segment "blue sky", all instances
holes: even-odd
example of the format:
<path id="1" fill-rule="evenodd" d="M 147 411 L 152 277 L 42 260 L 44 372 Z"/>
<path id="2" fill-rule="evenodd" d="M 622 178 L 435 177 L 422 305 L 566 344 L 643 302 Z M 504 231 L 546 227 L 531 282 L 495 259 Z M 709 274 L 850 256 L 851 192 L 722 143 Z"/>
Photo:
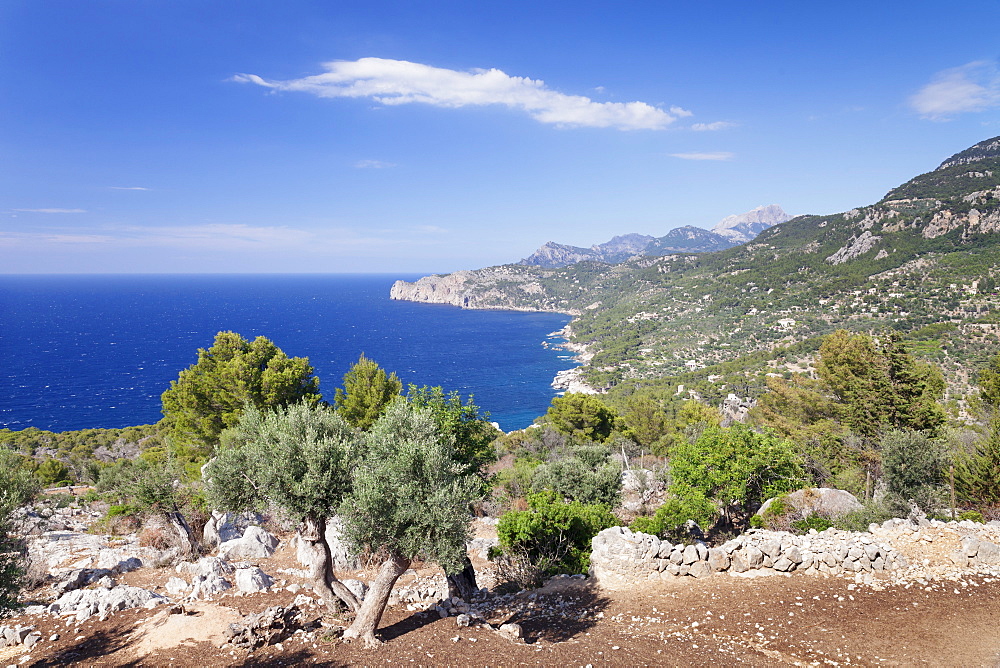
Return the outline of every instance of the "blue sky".
<path id="1" fill-rule="evenodd" d="M 4 0 L 0 7 L 0 272 L 441 272 L 517 261 L 548 240 L 586 246 L 632 231 L 660 236 L 682 224 L 709 227 L 725 216 L 775 202 L 791 213 L 831 213 L 874 202 L 896 185 L 1000 130 L 1000 1 L 938 2 L 421 2 L 106 0 Z"/>

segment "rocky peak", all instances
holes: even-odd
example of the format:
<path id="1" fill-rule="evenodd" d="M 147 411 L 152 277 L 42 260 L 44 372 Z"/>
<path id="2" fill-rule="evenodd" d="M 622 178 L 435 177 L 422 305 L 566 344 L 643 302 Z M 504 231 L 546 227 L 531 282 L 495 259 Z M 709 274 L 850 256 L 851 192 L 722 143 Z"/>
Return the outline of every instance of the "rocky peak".
<path id="1" fill-rule="evenodd" d="M 995 137 L 978 143 L 971 147 L 952 156 L 942 163 L 935 171 L 943 170 L 953 166 L 967 164 L 984 160 L 991 160 L 1000 158 L 1000 137 Z"/>
<path id="2" fill-rule="evenodd" d="M 774 225 L 790 220 L 792 217 L 785 212 L 780 205 L 772 204 L 773 205 L 760 206 L 746 213 L 728 216 L 720 221 L 710 230 L 714 233 L 720 235 L 736 243 L 744 243 L 751 240 L 764 230 Z"/>

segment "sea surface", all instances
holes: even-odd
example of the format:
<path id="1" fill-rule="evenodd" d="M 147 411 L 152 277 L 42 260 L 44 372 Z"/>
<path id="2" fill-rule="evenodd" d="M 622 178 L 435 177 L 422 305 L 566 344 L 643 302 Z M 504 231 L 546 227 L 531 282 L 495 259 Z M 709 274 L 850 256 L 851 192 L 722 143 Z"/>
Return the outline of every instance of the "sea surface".
<path id="1" fill-rule="evenodd" d="M 95 427 L 114 428 L 157 422 L 162 416 L 160 396 L 181 370 L 197 362 L 197 349 L 210 347 L 217 331 L 232 330 L 250 339 L 262 334 L 290 356 L 308 357 L 320 381 L 320 392 L 330 402 L 344 375 L 362 353 L 398 375 L 404 384 L 429 385 L 474 396 L 477 405 L 508 431 L 525 427 L 545 411 L 556 391 L 549 386 L 557 372 L 577 365 L 567 353 L 550 347 L 562 340 L 552 335 L 570 320 L 561 314 L 463 310 L 452 306 L 393 301 L 388 297 L 391 284 L 398 279 L 414 280 L 416 275 L 62 275 L 0 276 L 0 428 L 61 431 Z"/>

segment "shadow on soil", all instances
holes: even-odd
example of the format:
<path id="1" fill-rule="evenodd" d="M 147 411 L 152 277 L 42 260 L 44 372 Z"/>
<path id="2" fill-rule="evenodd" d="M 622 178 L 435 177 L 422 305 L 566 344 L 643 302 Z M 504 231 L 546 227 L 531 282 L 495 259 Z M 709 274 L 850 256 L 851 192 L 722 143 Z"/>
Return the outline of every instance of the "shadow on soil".
<path id="1" fill-rule="evenodd" d="M 306 664 L 334 668 L 341 668 L 348 665 L 347 663 L 325 660 L 319 661 L 315 654 L 300 650 L 300 651 L 283 653 L 280 657 L 258 657 L 253 655 L 249 656 L 243 661 L 242 666 L 263 667 L 269 668 L 281 666 L 301 666 Z"/>
<path id="2" fill-rule="evenodd" d="M 45 666 L 88 665 L 109 665 L 102 662 L 107 661 L 107 656 L 124 648 L 129 644 L 130 636 L 130 629 L 125 628 L 98 631 L 77 644 L 59 651 L 50 656 L 30 664 L 32 668 Z M 115 663 L 116 666 L 132 667 L 142 665 L 138 660 L 126 663 Z"/>
<path id="3" fill-rule="evenodd" d="M 376 637 L 385 642 L 387 642 L 393 639 L 431 624 L 439 618 L 436 614 L 431 614 L 432 611 L 424 614 L 412 614 L 388 626 L 380 628 L 376 631 Z"/>
<path id="4" fill-rule="evenodd" d="M 527 644 L 542 640 L 549 642 L 563 642 L 589 630 L 597 623 L 599 614 L 607 608 L 610 602 L 591 579 L 568 579 L 549 584 L 542 588 L 519 597 L 513 607 L 517 609 L 506 618 L 494 623 L 516 623 L 522 626 Z"/>

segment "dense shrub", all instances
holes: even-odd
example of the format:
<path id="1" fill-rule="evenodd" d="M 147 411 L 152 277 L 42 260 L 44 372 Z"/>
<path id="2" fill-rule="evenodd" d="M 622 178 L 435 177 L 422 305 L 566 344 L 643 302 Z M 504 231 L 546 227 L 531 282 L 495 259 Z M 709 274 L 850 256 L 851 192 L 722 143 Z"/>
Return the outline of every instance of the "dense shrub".
<path id="1" fill-rule="evenodd" d="M 584 504 L 602 504 L 612 508 L 619 504 L 621 493 L 621 467 L 615 462 L 605 461 L 596 465 L 575 457 L 541 465 L 535 469 L 532 484 L 533 491 L 551 490 L 566 501 L 577 501 Z"/>
<path id="2" fill-rule="evenodd" d="M 944 504 L 944 471 L 946 467 L 946 453 L 941 443 L 922 432 L 912 431 L 893 431 L 881 438 L 882 462 L 890 510 L 904 514 L 909 513 L 911 501 L 927 514 Z"/>
<path id="3" fill-rule="evenodd" d="M 529 495 L 527 499 L 529 508 L 525 511 L 510 511 L 501 517 L 498 526 L 499 552 L 511 556 L 520 556 L 534 563 L 548 564 L 543 574 L 570 573 L 586 573 L 589 566 L 591 540 L 599 531 L 618 524 L 617 520 L 607 507 L 599 504 L 584 504 L 576 501 L 565 503 L 554 492 L 546 491 Z"/>

